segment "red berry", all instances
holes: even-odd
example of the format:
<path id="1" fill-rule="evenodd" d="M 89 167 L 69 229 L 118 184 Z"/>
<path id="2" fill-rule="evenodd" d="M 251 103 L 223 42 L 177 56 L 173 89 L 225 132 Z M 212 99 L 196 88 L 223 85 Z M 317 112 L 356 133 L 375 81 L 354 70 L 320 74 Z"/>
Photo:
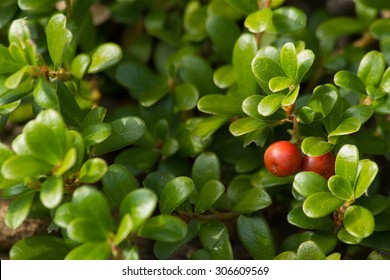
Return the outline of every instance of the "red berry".
<path id="1" fill-rule="evenodd" d="M 322 176 L 326 179 L 328 179 L 335 174 L 335 158 L 332 152 L 329 152 L 321 156 L 314 157 L 308 156 L 303 156 L 302 170 L 305 171 L 311 171 L 316 173 Z"/>
<path id="2" fill-rule="evenodd" d="M 295 145 L 290 142 L 286 141 L 279 141 L 270 145 L 265 152 L 264 156 L 264 160 L 266 168 L 273 174 L 280 177 L 283 177 L 292 175 L 299 171 L 302 163 L 302 156 L 299 150 Z"/>

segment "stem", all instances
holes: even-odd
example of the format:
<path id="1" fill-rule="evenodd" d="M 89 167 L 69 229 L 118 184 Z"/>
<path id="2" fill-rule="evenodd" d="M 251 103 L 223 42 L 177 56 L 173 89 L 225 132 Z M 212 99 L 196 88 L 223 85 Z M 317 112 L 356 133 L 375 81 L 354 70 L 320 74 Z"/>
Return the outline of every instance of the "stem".
<path id="1" fill-rule="evenodd" d="M 298 124 L 299 124 L 297 116 L 293 115 L 292 114 L 293 122 L 293 131 L 291 141 L 293 143 L 298 143 L 299 141 L 300 132 L 299 134 L 299 128 Z"/>
<path id="2" fill-rule="evenodd" d="M 66 5 L 67 17 L 70 17 L 72 13 L 72 0 L 65 0 Z"/>
<path id="3" fill-rule="evenodd" d="M 269 8 L 271 4 L 271 0 L 258 0 L 257 3 L 259 9 L 262 9 Z M 256 38 L 256 42 L 257 42 L 258 49 L 260 49 L 261 45 L 262 38 L 262 34 L 265 32 L 260 32 L 255 34 Z"/>

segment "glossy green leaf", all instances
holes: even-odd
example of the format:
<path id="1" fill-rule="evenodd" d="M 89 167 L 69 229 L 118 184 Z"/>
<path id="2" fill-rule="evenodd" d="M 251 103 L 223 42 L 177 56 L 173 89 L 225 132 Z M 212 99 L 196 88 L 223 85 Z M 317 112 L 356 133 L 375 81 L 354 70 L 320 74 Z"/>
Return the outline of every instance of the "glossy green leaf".
<path id="1" fill-rule="evenodd" d="M 54 108 L 58 106 L 58 100 L 57 96 L 56 91 L 49 82 L 45 79 L 39 79 L 39 80 L 34 90 L 34 99 L 38 104 L 39 105 L 44 108 Z"/>
<path id="2" fill-rule="evenodd" d="M 2 175 L 7 179 L 18 180 L 22 180 L 28 177 L 34 177 L 44 173 L 48 171 L 53 167 L 49 164 L 29 155 L 18 155 L 10 158 L 2 165 L 1 170 Z"/>
<path id="3" fill-rule="evenodd" d="M 103 189 L 107 196 L 117 207 L 119 207 L 126 195 L 130 192 L 138 187 L 138 182 L 134 175 L 127 170 L 123 165 L 113 164 L 108 167 L 107 171 L 103 177 L 102 180 L 103 185 Z"/>
<path id="4" fill-rule="evenodd" d="M 306 20 L 307 22 L 306 16 L 304 12 L 298 8 L 294 7 L 288 7 L 284 7 L 278 8 L 273 11 L 272 24 L 268 31 L 277 33 L 282 34 L 287 34 L 296 32 L 301 30 L 306 27 Z"/>
<path id="5" fill-rule="evenodd" d="M 170 214 L 190 196 L 194 189 L 194 183 L 191 178 L 182 176 L 184 177 L 178 177 L 167 183 L 163 189 L 160 198 L 160 209 L 161 213 L 166 214 Z"/>
<path id="6" fill-rule="evenodd" d="M 114 65 L 120 61 L 122 57 L 122 53 L 121 49 L 117 44 L 113 43 L 104 43 L 96 48 L 91 54 L 91 62 L 88 68 L 88 73 L 95 73 L 100 72 L 106 70 Z"/>
<path id="7" fill-rule="evenodd" d="M 56 209 L 55 214 L 53 221 L 56 222 L 54 223 L 60 227 L 65 228 L 66 228 L 69 223 L 75 218 L 72 211 L 73 207 L 71 202 L 67 202 L 63 204 Z"/>
<path id="8" fill-rule="evenodd" d="M 258 86 L 252 71 L 251 67 L 252 61 L 256 54 L 257 50 L 257 44 L 256 39 L 254 35 L 244 34 L 239 37 L 234 46 L 233 51 L 233 60 L 232 62 L 234 75 L 238 88 L 238 93 L 241 98 L 247 97 L 251 95 L 257 94 Z"/>
<path id="9" fill-rule="evenodd" d="M 4 220 L 5 225 L 11 229 L 15 229 L 19 227 L 27 217 L 30 211 L 35 194 L 35 192 L 30 191 L 19 196 L 9 204 Z"/>
<path id="10" fill-rule="evenodd" d="M 287 218 L 288 222 L 293 225 L 303 229 L 307 229 L 311 230 L 318 229 L 323 229 L 330 228 L 333 224 L 332 220 L 329 216 L 318 218 L 311 218 L 305 215 L 302 208 L 298 207 L 293 209 L 288 213 Z"/>
<path id="11" fill-rule="evenodd" d="M 67 227 L 67 233 L 71 239 L 81 243 L 92 242 L 103 242 L 107 240 L 107 233 L 104 228 L 103 228 L 97 224 L 92 220 L 85 218 L 76 218 L 69 223 Z"/>
<path id="12" fill-rule="evenodd" d="M 311 156 L 320 156 L 325 154 L 333 149 L 334 145 L 326 141 L 324 141 L 324 139 L 320 137 L 306 137 L 303 141 L 301 147 L 302 150 L 304 154 Z"/>
<path id="13" fill-rule="evenodd" d="M 120 213 L 122 217 L 126 214 L 130 214 L 133 221 L 133 230 L 135 231 L 146 222 L 148 218 L 152 215 L 156 207 L 157 203 L 157 197 L 155 193 L 148 189 L 145 188 L 141 189 L 137 189 L 132 191 L 126 195 L 122 202 L 120 206 Z"/>
<path id="14" fill-rule="evenodd" d="M 297 85 L 291 89 L 284 97 L 281 103 L 282 106 L 288 106 L 293 105 L 298 97 L 299 91 L 301 86 Z"/>
<path id="15" fill-rule="evenodd" d="M 137 175 L 149 171 L 154 165 L 159 158 L 160 154 L 153 146 L 147 146 L 143 147 L 136 147 L 127 149 L 121 152 L 115 159 L 114 164 L 120 164 L 127 168 L 132 174 L 136 176 Z"/>
<path id="16" fill-rule="evenodd" d="M 62 63 L 64 59 L 65 52 L 71 41 L 73 37 L 72 33 L 66 28 L 67 20 L 65 16 L 61 14 L 57 14 L 52 16 L 49 21 L 46 30 L 47 42 L 49 53 L 55 68 L 58 69 Z"/>
<path id="17" fill-rule="evenodd" d="M 378 86 L 381 80 L 384 73 L 386 64 L 384 58 L 383 54 L 376 51 L 371 51 L 364 56 L 359 65 L 357 76 L 364 82 L 366 86 L 371 85 Z"/>
<path id="18" fill-rule="evenodd" d="M 226 227 L 221 221 L 217 220 L 210 220 L 202 224 L 199 233 L 199 238 L 201 243 L 206 250 L 211 251 L 215 248 L 220 246 L 223 241 L 229 239 L 229 235 L 228 231 Z"/>
<path id="19" fill-rule="evenodd" d="M 9 253 L 10 259 L 13 260 L 63 260 L 68 252 L 69 252 L 69 248 L 63 239 L 58 237 L 52 236 L 32 236 L 24 239 L 20 240 L 13 245 Z"/>
<path id="20" fill-rule="evenodd" d="M 227 88 L 231 86 L 235 83 L 235 79 L 234 70 L 232 66 L 233 65 L 223 65 L 216 70 L 213 75 L 213 80 L 216 85 L 220 88 L 222 89 Z"/>
<path id="21" fill-rule="evenodd" d="M 83 120 L 82 124 L 82 128 L 86 129 L 85 128 L 91 125 L 102 123 L 105 117 L 107 110 L 106 108 L 98 106 L 90 110 L 86 115 Z"/>
<path id="22" fill-rule="evenodd" d="M 297 73 L 297 52 L 295 47 L 293 43 L 289 42 L 285 44 L 284 44 L 280 52 L 280 57 L 281 65 L 287 77 L 293 80 L 295 80 Z"/>
<path id="23" fill-rule="evenodd" d="M 99 158 L 94 158 L 86 161 L 81 168 L 79 178 L 81 183 L 94 183 L 100 180 L 104 175 L 107 171 L 107 165 L 105 161 Z"/>
<path id="24" fill-rule="evenodd" d="M 297 56 L 297 68 L 298 66 L 297 75 L 297 81 L 300 83 L 305 76 L 305 75 L 313 64 L 315 59 L 315 55 L 314 55 L 313 51 L 309 50 L 303 50 L 299 52 Z"/>
<path id="25" fill-rule="evenodd" d="M 345 228 L 341 228 L 338 232 L 337 235 L 338 239 L 347 244 L 360 244 L 362 240 L 362 238 L 359 238 L 350 234 Z"/>
<path id="26" fill-rule="evenodd" d="M 336 197 L 330 192 L 318 192 L 309 196 L 305 201 L 303 205 L 303 210 L 306 215 L 311 218 L 319 218 L 324 217 L 330 214 L 338 208 L 344 204 L 345 200 L 340 199 Z"/>
<path id="27" fill-rule="evenodd" d="M 265 168 L 262 168 L 261 170 L 253 175 L 251 179 L 251 183 L 256 187 L 264 188 L 283 185 L 290 184 L 293 182 L 293 176 L 283 177 L 279 177 L 272 174 Z"/>
<path id="28" fill-rule="evenodd" d="M 247 118 L 242 118 L 235 121 L 230 124 L 229 129 L 232 134 L 237 137 L 243 135 L 261 128 L 267 125 L 266 124 L 266 123 L 260 120 L 254 119 L 249 117 Z"/>
<path id="29" fill-rule="evenodd" d="M 242 12 L 246 14 L 249 14 L 257 10 L 258 8 L 256 0 L 250 0 L 246 1 L 238 0 L 225 0 L 228 4 Z"/>
<path id="30" fill-rule="evenodd" d="M 354 192 L 355 198 L 358 198 L 364 194 L 370 186 L 373 181 L 374 180 L 379 169 L 377 164 L 376 163 L 372 161 L 367 159 L 364 159 L 359 161 L 359 165 L 358 170 L 359 173 Z"/>
<path id="31" fill-rule="evenodd" d="M 241 106 L 236 97 L 217 94 L 211 94 L 200 98 L 198 104 L 198 109 L 203 112 L 212 114 L 235 115 L 242 115 Z"/>
<path id="32" fill-rule="evenodd" d="M 354 192 L 352 187 L 349 181 L 343 177 L 339 175 L 334 175 L 329 179 L 328 183 L 329 189 L 332 193 L 335 196 L 341 199 L 346 200 L 353 199 L 354 197 Z"/>
<path id="33" fill-rule="evenodd" d="M 373 114 L 373 110 L 372 109 L 369 105 L 359 104 L 358 105 L 354 105 L 350 107 L 343 113 L 342 118 L 344 120 L 351 117 L 357 118 L 361 123 L 362 124 L 363 124 L 369 120 Z"/>
<path id="34" fill-rule="evenodd" d="M 210 180 L 201 187 L 197 197 L 197 200 L 195 204 L 195 212 L 198 213 L 202 213 L 210 209 L 221 196 L 224 193 L 225 189 L 224 185 L 219 181 L 215 180 Z"/>
<path id="35" fill-rule="evenodd" d="M 59 0 L 18 0 L 18 4 L 21 10 L 31 10 L 38 9 L 40 8 L 49 6 L 54 3 L 58 1 Z"/>
<path id="36" fill-rule="evenodd" d="M 284 252 L 283 252 L 279 254 L 272 259 L 276 260 L 297 260 L 298 258 L 296 253 L 291 251 L 286 251 Z"/>
<path id="37" fill-rule="evenodd" d="M 232 209 L 234 212 L 241 213 L 249 213 L 254 212 L 267 207 L 272 204 L 272 200 L 271 198 L 267 192 L 261 188 L 254 187 L 242 194 L 240 198 L 237 203 L 235 203 Z"/>
<path id="38" fill-rule="evenodd" d="M 169 215 L 158 215 L 160 216 L 155 216 L 151 218 L 139 229 L 138 234 L 139 236 L 150 239 L 163 242 L 176 242 L 182 240 L 186 236 L 187 232 L 187 225 L 180 219 L 176 217 Z"/>
<path id="39" fill-rule="evenodd" d="M 358 238 L 364 238 L 370 236 L 373 232 L 375 227 L 375 223 L 374 218 L 370 211 L 363 207 L 356 205 L 348 207 L 344 214 L 344 221 L 343 219 L 344 226 L 348 233 Z"/>
<path id="40" fill-rule="evenodd" d="M 350 117 L 345 119 L 344 119 L 335 130 L 334 130 L 327 136 L 330 138 L 335 136 L 339 136 L 351 134 L 358 131 L 360 129 L 361 125 L 361 123 L 359 119 L 355 117 Z"/>
<path id="41" fill-rule="evenodd" d="M 184 18 L 183 22 L 184 24 L 184 28 L 186 32 L 185 39 L 192 41 L 200 41 L 207 37 L 207 31 L 206 33 L 205 23 L 207 19 L 207 11 L 206 7 L 202 5 L 198 2 L 189 2 L 186 6 L 184 14 Z"/>
<path id="42" fill-rule="evenodd" d="M 284 95 L 282 94 L 270 94 L 263 98 L 260 102 L 258 106 L 258 112 L 263 116 L 269 116 L 276 112 L 279 108 L 284 97 Z"/>
<path id="43" fill-rule="evenodd" d="M 78 104 L 71 93 L 67 87 L 64 83 L 59 81 L 57 85 L 57 95 L 59 102 L 60 112 L 66 123 L 70 125 L 75 127 L 79 127 L 81 123 L 83 118 L 83 114 Z"/>
<path id="44" fill-rule="evenodd" d="M 282 109 L 280 109 L 273 114 L 267 117 L 262 116 L 258 111 L 258 105 L 260 102 L 264 97 L 259 95 L 254 95 L 245 99 L 242 103 L 242 111 L 249 116 L 253 118 L 267 121 L 280 120 L 285 118 L 286 116 L 286 112 Z"/>
<path id="45" fill-rule="evenodd" d="M 12 89 L 18 88 L 22 81 L 22 80 L 27 72 L 29 71 L 30 67 L 31 66 L 24 66 L 17 71 L 11 75 L 6 79 L 4 84 L 7 88 Z"/>
<path id="46" fill-rule="evenodd" d="M 58 206 L 60 203 L 62 199 L 63 195 L 63 181 L 61 177 L 51 176 L 42 184 L 42 187 L 40 193 L 40 199 L 45 207 L 52 209 Z"/>
<path id="47" fill-rule="evenodd" d="M 258 33 L 263 32 L 265 31 L 272 20 L 272 12 L 270 8 L 264 8 L 252 13 L 246 18 L 244 23 L 245 27 L 249 29 L 250 32 L 254 33 Z"/>
<path id="48" fill-rule="evenodd" d="M 197 157 L 194 162 L 192 169 L 192 178 L 195 185 L 198 190 L 200 190 L 204 184 L 211 180 L 220 180 L 220 162 L 218 157 L 216 154 L 209 152 L 204 152 Z"/>
<path id="49" fill-rule="evenodd" d="M 380 194 L 371 194 L 373 195 L 361 197 L 359 201 L 359 205 L 369 210 L 373 215 L 377 215 L 381 213 L 386 213 L 385 210 L 387 211 L 390 210 L 389 205 L 390 207 L 390 201 L 387 197 Z"/>
<path id="50" fill-rule="evenodd" d="M 119 245 L 122 241 L 126 239 L 127 237 L 131 232 L 133 228 L 133 220 L 130 214 L 125 214 L 122 218 L 118 227 L 117 233 L 116 234 L 114 240 L 113 240 L 116 245 Z"/>
<path id="51" fill-rule="evenodd" d="M 85 128 L 81 133 L 81 135 L 83 138 L 85 146 L 90 147 L 88 146 L 93 146 L 102 142 L 107 139 L 110 135 L 111 133 L 111 126 L 107 124 L 103 123 L 98 123 L 96 124 L 90 125 Z"/>
<path id="52" fill-rule="evenodd" d="M 31 36 L 27 20 L 23 18 L 21 19 L 17 19 L 12 22 L 9 28 L 8 33 L 8 39 L 10 43 L 10 44 L 15 43 L 19 46 L 20 46 L 26 42 L 26 41 L 31 39 Z"/>
<path id="53" fill-rule="evenodd" d="M 295 175 L 293 185 L 294 190 L 298 192 L 302 196 L 307 198 L 313 194 L 320 192 L 324 192 L 328 191 L 327 183 L 325 178 L 324 178 L 320 175 L 314 172 L 306 171 L 302 172 L 299 172 L 299 173 Z"/>
<path id="54" fill-rule="evenodd" d="M 338 93 L 335 88 L 330 85 L 323 85 L 316 87 L 312 95 L 309 100 L 308 105 L 310 107 L 314 110 L 316 118 L 317 119 L 323 118 L 327 116 L 335 105 L 338 98 Z"/>
<path id="55" fill-rule="evenodd" d="M 324 260 L 326 257 L 324 253 L 320 247 L 313 241 L 308 241 L 304 242 L 298 247 L 297 254 L 299 260 Z"/>
<path id="56" fill-rule="evenodd" d="M 390 9 L 390 3 L 388 1 L 384 0 L 359 0 L 361 3 L 368 7 L 371 7 L 379 10 L 382 9 Z"/>
<path id="57" fill-rule="evenodd" d="M 250 216 L 240 215 L 237 221 L 237 230 L 240 241 L 253 258 L 257 260 L 268 260 L 273 258 L 276 254 L 275 246 L 272 233 L 269 225 L 266 220 L 263 216 L 256 215 Z"/>
<path id="58" fill-rule="evenodd" d="M 101 242 L 95 243 L 89 242 L 77 247 L 71 251 L 67 254 L 65 259 L 68 260 L 105 260 L 109 258 L 111 254 L 111 245 L 106 242 Z"/>
<path id="59" fill-rule="evenodd" d="M 14 73 L 23 66 L 13 59 L 9 52 L 8 48 L 0 44 L 0 62 L 2 66 L 0 70 L 0 73 Z"/>
<path id="60" fill-rule="evenodd" d="M 163 172 L 155 171 L 157 172 L 152 172 L 147 175 L 143 182 L 143 186 L 146 188 L 153 190 L 158 196 L 161 194 L 162 190 L 169 181 L 174 180 L 175 176 L 168 172 Z"/>
<path id="61" fill-rule="evenodd" d="M 353 145 L 347 145 L 343 146 L 339 151 L 336 157 L 335 166 L 335 171 L 336 175 L 340 175 L 349 181 L 352 186 L 354 186 L 357 178 L 358 173 L 359 159 L 359 153 L 357 147 Z"/>
<path id="62" fill-rule="evenodd" d="M 343 88 L 349 89 L 354 91 L 360 93 L 364 94 L 366 91 L 364 83 L 362 81 L 359 77 L 352 73 L 348 71 L 344 70 L 337 72 L 334 77 L 334 80 L 335 84 Z"/>
<path id="63" fill-rule="evenodd" d="M 211 260 L 233 260 L 233 251 L 232 246 L 229 240 L 223 240 L 217 245 L 219 246 L 215 247 L 211 250 L 210 257 Z"/>
<path id="64" fill-rule="evenodd" d="M 98 155 L 103 154 L 120 149 L 137 141 L 145 132 L 146 128 L 144 122 L 140 118 L 136 117 L 124 117 L 114 121 L 110 123 L 111 129 L 111 133 L 109 137 L 104 141 L 94 146 L 94 154 Z"/>
<path id="65" fill-rule="evenodd" d="M 291 78 L 283 77 L 278 77 L 280 76 L 272 78 L 269 82 L 269 88 L 274 92 L 278 92 L 285 89 L 289 88 L 292 85 L 293 81 Z"/>
<path id="66" fill-rule="evenodd" d="M 71 72 L 73 76 L 79 79 L 82 79 L 91 63 L 91 58 L 89 55 L 85 54 L 80 54 L 76 56 L 72 62 L 71 67 Z"/>
<path id="67" fill-rule="evenodd" d="M 179 110 L 183 111 L 187 111 L 192 109 L 196 107 L 199 96 L 199 93 L 196 87 L 190 83 L 182 83 L 175 87 L 173 94 L 175 105 Z"/>

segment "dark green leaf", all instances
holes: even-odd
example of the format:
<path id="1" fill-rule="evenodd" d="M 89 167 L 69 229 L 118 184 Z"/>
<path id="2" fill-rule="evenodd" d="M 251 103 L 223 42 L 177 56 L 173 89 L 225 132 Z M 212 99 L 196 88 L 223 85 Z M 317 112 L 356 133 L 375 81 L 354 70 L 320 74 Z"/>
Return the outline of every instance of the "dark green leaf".
<path id="1" fill-rule="evenodd" d="M 78 104 L 77 103 L 69 90 L 63 82 L 58 82 L 57 89 L 57 94 L 59 102 L 60 112 L 62 116 L 67 124 L 75 127 L 79 127 L 81 123 L 83 118 L 83 114 Z"/>
<path id="2" fill-rule="evenodd" d="M 237 230 L 240 241 L 253 258 L 257 260 L 268 260 L 273 258 L 276 254 L 275 246 L 272 233 L 270 228 L 266 220 L 263 216 L 256 215 L 250 216 L 241 215 L 237 221 Z"/>
<path id="3" fill-rule="evenodd" d="M 67 226 L 67 233 L 71 239 L 81 243 L 92 242 L 102 242 L 106 241 L 108 236 L 108 232 L 98 224 L 91 220 L 87 218 L 76 218 L 70 222 Z"/>
<path id="4" fill-rule="evenodd" d="M 19 227 L 27 217 L 30 211 L 35 194 L 35 192 L 31 191 L 30 191 L 19 196 L 9 204 L 7 211 L 7 212 L 4 219 L 5 225 L 13 229 L 15 229 Z"/>
<path id="5" fill-rule="evenodd" d="M 271 198 L 267 192 L 261 188 L 260 188 L 255 187 L 245 192 L 235 204 L 232 209 L 234 212 L 241 213 L 249 213 L 257 211 L 264 208 L 268 207 L 272 202 Z"/>
<path id="6" fill-rule="evenodd" d="M 45 79 L 39 79 L 39 80 L 34 90 L 34 99 L 41 107 L 48 108 L 54 108 L 58 106 L 58 100 L 57 96 L 56 91 L 49 82 Z"/>
<path id="7" fill-rule="evenodd" d="M 200 190 L 204 184 L 211 180 L 220 180 L 220 163 L 218 158 L 216 154 L 210 152 L 206 152 L 199 155 L 196 159 L 193 165 L 192 170 L 192 178 L 197 189 Z"/>
<path id="8" fill-rule="evenodd" d="M 175 89 L 173 93 L 173 97 L 175 102 L 175 106 L 180 110 L 183 111 L 187 111 L 192 109 L 196 107 L 198 101 L 199 95 L 199 93 L 197 89 L 193 84 L 189 83 L 182 83 L 175 87 Z"/>
<path id="9" fill-rule="evenodd" d="M 211 94 L 201 97 L 198 103 L 198 109 L 203 112 L 212 114 L 235 115 L 242 115 L 241 104 L 238 100 L 237 97 L 221 95 L 219 94 Z"/>
<path id="10" fill-rule="evenodd" d="M 100 242 L 98 243 L 86 243 L 78 247 L 77 247 L 67 254 L 66 258 L 64 259 L 69 260 L 105 260 L 109 258 L 111 254 L 111 245 L 106 242 Z"/>
<path id="11" fill-rule="evenodd" d="M 33 237 L 28 237 L 15 243 L 12 247 L 9 254 L 11 260 L 63 260 L 69 251 L 68 246 L 62 238 L 50 236 L 31 236 Z"/>
<path id="12" fill-rule="evenodd" d="M 313 194 L 320 192 L 324 192 L 328 191 L 327 183 L 325 179 L 320 175 L 316 173 L 308 171 L 304 171 L 306 172 L 299 172 L 296 176 L 295 174 L 293 185 L 294 190 L 298 192 L 302 196 L 307 198 Z"/>
<path id="13" fill-rule="evenodd" d="M 316 118 L 317 119 L 321 119 L 327 116 L 335 105 L 338 98 L 338 93 L 335 88 L 330 85 L 323 85 L 315 88 L 313 95 L 310 98 L 308 105 L 310 107 L 314 110 Z"/>
<path id="14" fill-rule="evenodd" d="M 364 238 L 370 236 L 374 232 L 375 224 L 374 218 L 370 211 L 363 207 L 356 205 L 348 207 L 344 214 L 344 221 L 343 219 L 344 226 L 348 233 L 358 238 Z"/>
<path id="15" fill-rule="evenodd" d="M 235 121 L 230 124 L 229 129 L 232 134 L 237 137 L 259 129 L 267 125 L 266 123 L 260 120 L 254 119 L 250 117 L 246 118 L 242 118 Z"/>
<path id="16" fill-rule="evenodd" d="M 382 19 L 378 19 L 373 22 L 370 26 L 370 32 L 373 36 L 374 38 L 379 39 L 385 39 L 385 38 L 390 36 L 390 32 L 389 30 L 390 24 L 390 20 L 389 18 L 386 18 Z"/>
<path id="17" fill-rule="evenodd" d="M 229 235 L 228 231 L 226 227 L 221 221 L 217 220 L 210 220 L 204 223 L 203 223 L 200 229 L 199 234 L 199 238 L 201 243 L 206 250 L 211 251 L 215 248 L 219 246 L 221 243 L 221 241 L 227 240 L 229 239 Z"/>
<path id="18" fill-rule="evenodd" d="M 258 9 L 257 2 L 256 0 L 249 0 L 245 1 L 239 0 L 225 0 L 228 4 L 246 14 L 249 14 L 257 10 Z"/>
<path id="19" fill-rule="evenodd" d="M 195 206 L 195 212 L 198 213 L 202 213 L 210 209 L 221 196 L 224 193 L 225 189 L 224 185 L 219 181 L 215 180 L 210 180 L 201 187 L 197 197 L 197 200 Z"/>
<path id="20" fill-rule="evenodd" d="M 15 72 L 23 66 L 21 65 L 13 59 L 8 50 L 9 49 L 0 44 L 0 62 L 2 66 L 0 69 L 0 73 L 13 73 Z"/>
<path id="21" fill-rule="evenodd" d="M 115 159 L 115 164 L 120 164 L 127 168 L 132 174 L 137 175 L 149 171 L 154 165 L 158 159 L 160 155 L 153 146 L 147 146 L 145 147 L 136 147 L 127 149 L 121 152 Z"/>
<path id="22" fill-rule="evenodd" d="M 377 9 L 390 9 L 390 3 L 388 1 L 384 0 L 359 0 L 360 2 L 366 6 L 371 7 Z"/>
<path id="23" fill-rule="evenodd" d="M 318 192 L 309 196 L 305 201 L 303 205 L 303 210 L 306 215 L 311 218 L 319 218 L 324 217 L 330 214 L 338 208 L 344 204 L 345 200 L 340 199 L 336 197 L 330 192 Z"/>
<path id="24" fill-rule="evenodd" d="M 302 208 L 298 207 L 293 209 L 288 213 L 287 218 L 288 222 L 291 224 L 296 226 L 300 228 L 312 230 L 317 229 L 326 229 L 331 227 L 333 223 L 331 218 L 328 216 L 320 218 L 311 218 L 305 215 Z"/>
<path id="25" fill-rule="evenodd" d="M 181 240 L 186 237 L 187 231 L 187 225 L 180 219 L 176 217 L 169 215 L 158 215 L 160 216 L 155 216 L 151 218 L 140 228 L 138 232 L 139 236 L 163 242 L 176 242 Z"/>
<path id="26" fill-rule="evenodd" d="M 352 90 L 359 93 L 365 94 L 366 90 L 364 84 L 360 78 L 354 74 L 348 71 L 344 70 L 337 72 L 334 77 L 334 80 L 335 84 L 341 87 Z"/>
<path id="27" fill-rule="evenodd" d="M 371 85 L 378 86 L 381 80 L 384 73 L 386 64 L 384 58 L 383 54 L 376 51 L 371 51 L 364 56 L 359 65 L 358 73 L 357 74 L 360 79 L 364 82 L 366 86 Z"/>
<path id="28" fill-rule="evenodd" d="M 133 143 L 139 139 L 145 132 L 146 127 L 142 119 L 135 117 L 124 117 L 114 121 L 110 123 L 111 129 L 111 133 L 109 137 L 104 141 L 94 146 L 94 154 L 98 155 L 103 154 L 120 149 Z"/>
<path id="29" fill-rule="evenodd" d="M 156 171 L 158 172 L 152 172 L 147 175 L 143 182 L 143 186 L 146 188 L 153 190 L 159 197 L 163 189 L 167 183 L 175 178 L 171 173 L 165 172 L 160 172 Z"/>
<path id="30" fill-rule="evenodd" d="M 268 31 L 281 34 L 287 34 L 296 32 L 301 30 L 305 28 L 306 24 L 306 17 L 305 13 L 301 10 L 295 7 L 281 7 L 273 11 L 272 24 L 268 30 Z"/>
<path id="31" fill-rule="evenodd" d="M 160 209 L 161 213 L 166 214 L 170 214 L 190 196 L 194 189 L 194 182 L 188 177 L 178 177 L 167 183 L 163 189 L 160 198 Z"/>

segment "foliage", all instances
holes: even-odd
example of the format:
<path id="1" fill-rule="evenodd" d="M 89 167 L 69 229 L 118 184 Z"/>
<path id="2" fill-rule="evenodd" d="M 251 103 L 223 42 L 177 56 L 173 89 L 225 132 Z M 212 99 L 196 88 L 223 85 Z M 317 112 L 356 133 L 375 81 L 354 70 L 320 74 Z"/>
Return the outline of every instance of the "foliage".
<path id="1" fill-rule="evenodd" d="M 354 15 L 332 16 L 320 5 L 308 0 L 311 12 L 282 0 L 171 0 L 167 1 L 113 0 L 103 1 L 7 0 L 0 3 L 0 129 L 4 136 L 0 145 L 0 188 L 2 198 L 11 200 L 5 219 L 7 227 L 18 228 L 26 218 L 49 217 L 51 222 L 48 236 L 33 236 L 20 240 L 10 250 L 10 259 L 128 259 L 151 258 L 165 259 L 182 257 L 192 259 L 347 259 L 354 258 L 385 259 L 390 249 L 390 201 L 385 182 L 390 156 L 390 26 L 388 1 L 354 0 Z M 293 142 L 305 156 L 317 157 L 332 152 L 336 157 L 334 174 L 328 180 L 315 172 L 301 171 L 286 177 L 276 177 L 265 168 L 263 158 L 266 148 L 280 140 Z M 154 246 L 147 254 L 139 249 L 145 241 Z M 17 135 L 11 133 L 16 126 L 22 129 Z"/>

